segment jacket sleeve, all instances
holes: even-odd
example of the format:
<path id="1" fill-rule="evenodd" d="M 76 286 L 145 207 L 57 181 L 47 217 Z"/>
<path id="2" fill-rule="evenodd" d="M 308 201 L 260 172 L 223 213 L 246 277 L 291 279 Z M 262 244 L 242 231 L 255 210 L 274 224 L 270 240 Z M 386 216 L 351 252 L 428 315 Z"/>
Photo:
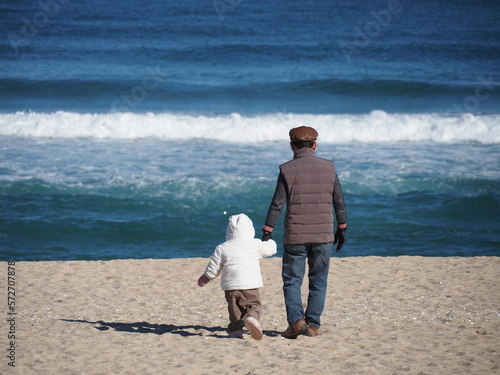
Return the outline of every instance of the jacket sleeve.
<path id="1" fill-rule="evenodd" d="M 341 225 L 346 224 L 346 210 L 345 203 L 341 186 L 340 182 L 338 178 L 337 174 L 335 174 L 334 190 L 333 195 L 333 202 L 335 214 L 337 222 L 337 225 Z"/>
<path id="2" fill-rule="evenodd" d="M 278 177 L 274 195 L 270 204 L 267 215 L 265 221 L 265 225 L 271 228 L 274 228 L 278 220 L 284 206 L 286 202 L 286 182 L 281 171 Z"/>
<path id="3" fill-rule="evenodd" d="M 218 246 L 210 258 L 210 260 L 207 266 L 204 274 L 206 275 L 209 280 L 212 280 L 219 276 L 222 270 L 223 266 L 223 261 L 220 246 Z"/>
<path id="4" fill-rule="evenodd" d="M 276 242 L 272 239 L 267 240 L 269 241 L 265 241 L 257 240 L 260 242 L 259 246 L 260 250 L 260 254 L 263 258 L 272 256 L 272 255 L 276 254 L 277 250 L 277 246 Z"/>

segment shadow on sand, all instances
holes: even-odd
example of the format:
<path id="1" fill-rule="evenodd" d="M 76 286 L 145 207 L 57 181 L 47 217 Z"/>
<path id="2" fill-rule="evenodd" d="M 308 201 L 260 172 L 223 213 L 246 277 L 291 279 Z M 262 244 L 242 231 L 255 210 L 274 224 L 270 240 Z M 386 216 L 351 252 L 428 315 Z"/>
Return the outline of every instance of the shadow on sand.
<path id="1" fill-rule="evenodd" d="M 170 334 L 176 334 L 182 336 L 208 336 L 227 339 L 229 337 L 225 327 L 210 327 L 199 325 L 186 325 L 158 324 L 153 324 L 146 322 L 126 323 L 114 322 L 96 321 L 60 319 L 62 321 L 77 323 L 84 323 L 94 325 L 97 330 L 104 331 L 111 329 L 119 332 L 142 333 L 150 333 L 160 335 L 169 333 Z M 280 332 L 272 331 L 263 331 L 264 335 L 269 336 L 278 336 Z"/>

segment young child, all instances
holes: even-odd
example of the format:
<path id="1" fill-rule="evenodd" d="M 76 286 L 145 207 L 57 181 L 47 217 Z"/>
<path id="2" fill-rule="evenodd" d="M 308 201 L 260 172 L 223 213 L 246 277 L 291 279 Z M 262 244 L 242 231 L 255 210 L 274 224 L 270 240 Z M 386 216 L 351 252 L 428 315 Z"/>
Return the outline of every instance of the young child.
<path id="1" fill-rule="evenodd" d="M 198 285 L 202 287 L 222 273 L 221 280 L 221 288 L 225 293 L 225 297 L 228 304 L 229 320 L 228 331 L 230 337 L 243 338 L 243 327 L 247 328 L 253 339 L 260 340 L 263 336 L 259 320 L 262 314 L 262 308 L 260 298 L 260 289 L 263 285 L 260 267 L 259 259 L 277 254 L 277 243 L 272 239 L 265 241 L 255 238 L 255 231 L 251 219 L 244 214 L 229 216 L 226 232 L 226 241 L 217 246 L 209 261 L 204 274 L 198 280 Z"/>

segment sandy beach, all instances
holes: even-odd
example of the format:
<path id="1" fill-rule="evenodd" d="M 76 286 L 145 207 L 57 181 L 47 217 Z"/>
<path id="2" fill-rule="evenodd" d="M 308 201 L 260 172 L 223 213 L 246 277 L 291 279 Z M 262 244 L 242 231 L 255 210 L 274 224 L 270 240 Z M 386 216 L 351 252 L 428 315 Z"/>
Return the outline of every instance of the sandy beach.
<path id="1" fill-rule="evenodd" d="M 500 257 L 456 258 L 402 257 L 372 257 L 332 258 L 326 306 L 323 316 L 322 335 L 312 338 L 301 336 L 294 341 L 279 336 L 287 326 L 281 286 L 281 259 L 277 257 L 261 260 L 264 283 L 262 294 L 265 315 L 261 321 L 265 335 L 262 340 L 228 338 L 225 328 L 228 323 L 225 300 L 218 279 L 201 289 L 195 284 L 209 260 L 204 258 L 153 260 L 20 262 L 13 264 L 15 299 L 8 299 L 8 263 L 2 262 L 2 288 L 0 309 L 2 318 L 0 373 L 29 375 L 84 374 L 266 374 L 276 373 L 299 374 L 499 374 L 500 280 Z M 8 301 L 15 301 L 15 324 L 10 321 Z M 10 350 L 9 327 L 13 327 L 15 338 L 14 351 Z M 13 354 L 14 363 L 7 356 Z"/>

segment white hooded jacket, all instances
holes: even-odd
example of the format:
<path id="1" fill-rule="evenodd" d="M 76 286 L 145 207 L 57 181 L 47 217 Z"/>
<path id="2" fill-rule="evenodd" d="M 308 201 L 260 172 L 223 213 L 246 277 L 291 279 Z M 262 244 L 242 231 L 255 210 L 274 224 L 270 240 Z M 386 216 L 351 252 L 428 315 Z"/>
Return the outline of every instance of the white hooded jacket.
<path id="1" fill-rule="evenodd" d="M 274 255 L 277 251 L 277 246 L 275 240 L 262 241 L 259 239 L 255 238 L 255 230 L 252 222 L 250 218 L 244 214 L 234 215 L 229 218 L 226 234 L 226 241 L 216 247 L 205 270 L 205 275 L 208 279 L 212 280 L 222 273 L 221 280 L 221 290 L 242 290 L 258 288 L 263 286 L 259 260 L 262 258 Z"/>

